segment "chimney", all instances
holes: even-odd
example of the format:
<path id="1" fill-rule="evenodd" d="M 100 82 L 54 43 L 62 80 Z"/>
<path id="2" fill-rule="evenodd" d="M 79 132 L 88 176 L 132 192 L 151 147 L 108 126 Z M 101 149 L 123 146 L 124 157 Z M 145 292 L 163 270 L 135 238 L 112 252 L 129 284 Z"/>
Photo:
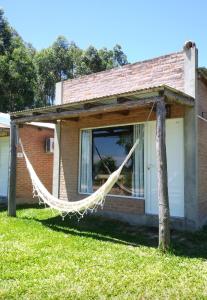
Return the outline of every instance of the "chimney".
<path id="1" fill-rule="evenodd" d="M 184 54 L 185 55 L 184 62 L 184 89 L 185 93 L 195 98 L 196 98 L 196 75 L 198 64 L 198 51 L 194 42 L 190 41 L 186 41 L 183 48 Z"/>

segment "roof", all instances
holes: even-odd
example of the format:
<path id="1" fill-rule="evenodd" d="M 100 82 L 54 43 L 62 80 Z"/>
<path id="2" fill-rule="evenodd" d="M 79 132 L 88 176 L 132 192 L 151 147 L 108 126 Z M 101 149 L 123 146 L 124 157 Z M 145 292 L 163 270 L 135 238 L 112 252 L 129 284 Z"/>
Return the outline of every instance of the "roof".
<path id="1" fill-rule="evenodd" d="M 0 113 L 0 128 L 7 129 L 11 128 L 10 127 L 10 115 L 5 113 Z M 32 122 L 27 124 L 30 125 L 40 127 L 52 129 L 54 129 L 54 124 L 48 123 L 36 122 Z"/>
<path id="2" fill-rule="evenodd" d="M 61 96 L 58 97 L 62 99 L 62 103 L 71 103 L 101 98 L 102 97 L 109 97 L 116 94 L 121 94 L 135 91 L 136 90 L 141 90 L 162 85 L 170 86 L 180 91 L 184 91 L 184 60 L 185 56 L 183 51 L 179 52 L 173 53 L 147 60 L 130 64 L 116 68 L 87 75 L 82 76 L 74 79 L 69 79 L 62 82 L 62 87 L 60 91 Z"/>
<path id="3" fill-rule="evenodd" d="M 127 93 L 117 94 L 109 95 L 111 96 L 102 97 L 84 101 L 78 101 L 74 103 L 68 103 L 60 105 L 56 105 L 33 109 L 15 112 L 10 113 L 12 119 L 15 119 L 16 123 L 21 123 L 37 121 L 47 121 L 57 120 L 63 118 L 68 118 L 75 117 L 79 116 L 84 113 L 97 113 L 98 110 L 101 110 L 105 113 L 111 109 L 117 110 L 117 109 L 121 110 L 124 102 L 125 108 L 135 106 L 145 103 L 149 104 L 156 101 L 156 98 L 161 95 L 166 96 L 168 101 L 180 103 L 185 105 L 194 106 L 194 98 L 182 92 L 172 88 L 168 86 L 163 85 L 161 86 L 153 87 L 139 90 L 131 91 Z"/>

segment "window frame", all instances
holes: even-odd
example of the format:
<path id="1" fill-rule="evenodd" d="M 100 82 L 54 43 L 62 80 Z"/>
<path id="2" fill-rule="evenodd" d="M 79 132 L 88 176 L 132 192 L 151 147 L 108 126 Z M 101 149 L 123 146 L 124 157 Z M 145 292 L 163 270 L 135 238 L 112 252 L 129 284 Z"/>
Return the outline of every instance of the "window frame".
<path id="1" fill-rule="evenodd" d="M 91 130 L 104 128 L 117 127 L 132 126 L 142 124 L 144 125 L 144 197 L 128 196 L 124 195 L 120 195 L 108 194 L 107 196 L 113 197 L 116 198 L 121 198 L 139 200 L 145 200 L 147 193 L 147 186 L 146 182 L 147 176 L 146 172 L 147 168 L 147 159 L 146 155 L 147 151 L 147 122 L 134 122 L 132 123 L 126 123 L 118 124 L 106 125 L 91 127 L 80 128 L 79 133 L 79 157 L 78 176 L 78 194 L 83 195 L 90 195 L 93 193 L 88 193 L 82 192 L 80 191 L 81 169 L 81 141 L 82 131 L 87 130 Z"/>

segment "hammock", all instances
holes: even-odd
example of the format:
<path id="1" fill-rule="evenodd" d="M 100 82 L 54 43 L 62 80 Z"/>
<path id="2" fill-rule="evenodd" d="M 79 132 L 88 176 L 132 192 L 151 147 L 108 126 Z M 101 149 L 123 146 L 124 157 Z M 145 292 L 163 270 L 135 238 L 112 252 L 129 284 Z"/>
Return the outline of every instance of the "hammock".
<path id="1" fill-rule="evenodd" d="M 72 215 L 76 214 L 82 217 L 88 212 L 96 211 L 98 207 L 103 207 L 105 200 L 106 195 L 108 194 L 113 186 L 118 180 L 121 172 L 124 166 L 128 161 L 136 148 L 140 142 L 140 139 L 137 139 L 135 143 L 131 149 L 123 162 L 117 170 L 111 173 L 107 180 L 97 191 L 93 193 L 89 196 L 84 199 L 77 201 L 71 201 L 61 200 L 52 195 L 45 187 L 38 177 L 24 150 L 21 140 L 20 139 L 20 144 L 26 163 L 27 168 L 29 172 L 31 178 L 33 189 L 33 197 L 38 197 L 39 203 L 43 203 L 56 210 L 62 215 L 63 219 L 68 214 Z"/>
<path id="2" fill-rule="evenodd" d="M 38 177 L 25 152 L 22 143 L 20 139 L 20 144 L 26 163 L 27 168 L 29 172 L 31 178 L 33 189 L 33 197 L 37 197 L 39 200 L 39 204 L 43 203 L 53 209 L 57 210 L 61 214 L 63 219 L 67 215 L 77 215 L 82 218 L 87 212 L 92 212 L 96 211 L 98 207 L 103 208 L 106 196 L 109 193 L 113 186 L 118 180 L 121 172 L 124 166 L 128 161 L 132 155 L 136 148 L 140 143 L 140 139 L 138 138 L 131 149 L 123 162 L 118 169 L 110 174 L 107 180 L 97 191 L 93 193 L 89 196 L 81 200 L 75 201 L 67 201 L 59 199 L 52 195 L 45 187 Z M 146 121 L 148 122 L 154 107 L 155 103 L 154 101 Z"/>

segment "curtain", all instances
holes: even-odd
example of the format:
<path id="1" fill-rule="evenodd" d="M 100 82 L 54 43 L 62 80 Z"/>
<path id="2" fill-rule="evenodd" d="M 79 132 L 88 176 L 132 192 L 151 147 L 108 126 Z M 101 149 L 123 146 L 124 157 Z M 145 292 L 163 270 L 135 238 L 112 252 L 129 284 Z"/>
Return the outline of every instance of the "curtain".
<path id="1" fill-rule="evenodd" d="M 89 193 L 93 192 L 92 183 L 92 131 L 90 130 L 83 130 L 81 134 L 81 150 L 80 169 L 80 192 L 85 193 Z"/>
<path id="2" fill-rule="evenodd" d="M 133 174 L 133 196 L 136 197 L 144 197 L 144 124 L 136 124 L 138 125 L 134 125 L 133 132 L 133 137 L 134 143 L 139 137 L 140 139 L 140 143 L 136 149 L 135 150 L 134 155 Z"/>

